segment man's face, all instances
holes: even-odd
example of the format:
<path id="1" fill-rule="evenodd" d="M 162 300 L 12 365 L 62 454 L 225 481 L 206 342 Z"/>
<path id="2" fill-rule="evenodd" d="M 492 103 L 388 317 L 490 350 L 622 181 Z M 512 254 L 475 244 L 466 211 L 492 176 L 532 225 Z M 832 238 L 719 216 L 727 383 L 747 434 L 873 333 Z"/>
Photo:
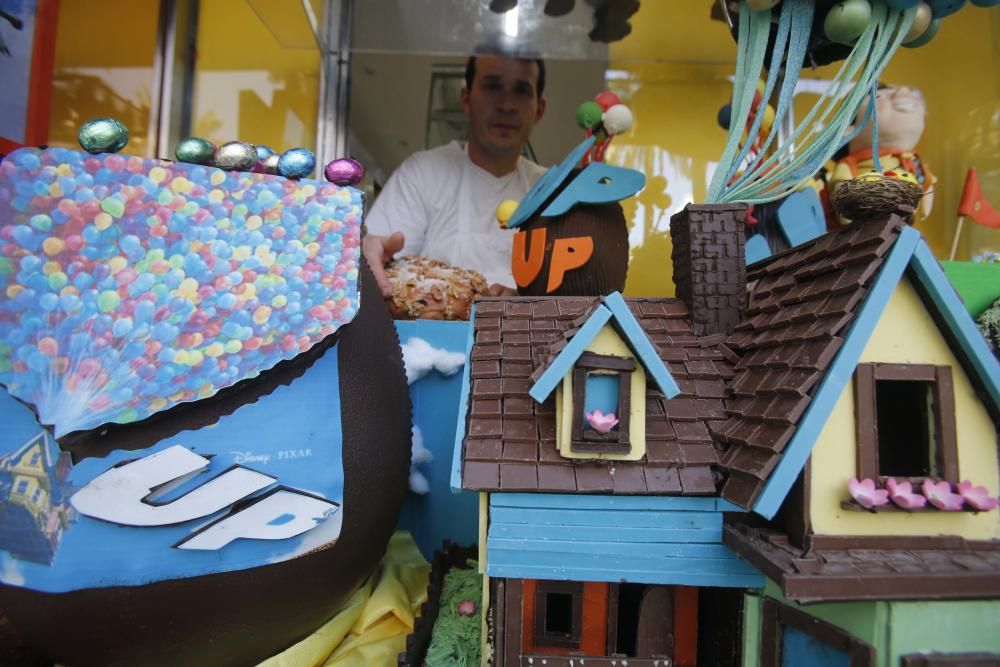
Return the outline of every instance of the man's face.
<path id="1" fill-rule="evenodd" d="M 905 87 L 879 89 L 876 94 L 876 107 L 880 147 L 906 151 L 914 150 L 923 132 L 926 112 L 926 105 L 920 91 Z M 872 145 L 872 131 L 870 121 L 851 145 L 851 149 L 866 148 Z M 867 103 L 862 105 L 858 112 L 856 123 L 863 121 L 868 107 Z"/>
<path id="2" fill-rule="evenodd" d="M 539 73 L 537 64 L 533 61 L 491 56 L 477 57 L 475 68 L 475 75 L 471 89 L 463 89 L 461 101 L 470 121 L 469 140 L 490 154 L 501 156 L 520 154 L 527 142 L 534 126 L 544 113 L 545 101 L 538 96 L 536 86 Z"/>

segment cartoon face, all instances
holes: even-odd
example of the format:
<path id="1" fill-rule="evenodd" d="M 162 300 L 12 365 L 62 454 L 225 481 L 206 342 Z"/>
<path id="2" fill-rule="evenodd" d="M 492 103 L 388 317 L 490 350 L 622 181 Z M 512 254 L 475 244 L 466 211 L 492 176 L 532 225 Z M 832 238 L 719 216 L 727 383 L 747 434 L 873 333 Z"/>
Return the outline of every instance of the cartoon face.
<path id="1" fill-rule="evenodd" d="M 920 91 L 905 87 L 885 87 L 876 93 L 876 109 L 879 132 L 879 143 L 881 147 L 907 151 L 914 150 L 923 132 L 926 112 L 926 104 Z M 851 143 L 851 150 L 857 150 L 872 146 L 871 122 Z M 868 104 L 863 104 L 856 117 L 855 123 L 863 122 Z"/>

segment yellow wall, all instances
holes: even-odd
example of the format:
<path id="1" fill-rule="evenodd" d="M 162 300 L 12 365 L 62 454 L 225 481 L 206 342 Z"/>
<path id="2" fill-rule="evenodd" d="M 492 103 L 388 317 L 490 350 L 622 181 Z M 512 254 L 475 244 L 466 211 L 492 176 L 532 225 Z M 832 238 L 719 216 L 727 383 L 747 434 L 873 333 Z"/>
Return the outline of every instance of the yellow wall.
<path id="1" fill-rule="evenodd" d="M 295 147 L 316 148 L 316 125 L 320 75 L 320 56 L 314 41 L 310 41 L 301 4 L 258 0 L 212 0 L 200 3 L 192 123 L 194 134 L 217 143 L 238 140 L 267 145 L 279 152 Z"/>
<path id="2" fill-rule="evenodd" d="M 736 46 L 723 23 L 709 19 L 710 2 L 706 0 L 672 0 L 644 3 L 632 23 L 633 35 L 610 46 L 609 85 L 635 113 L 635 126 L 627 133 L 615 139 L 608 152 L 607 162 L 642 170 L 649 178 L 646 190 L 623 204 L 630 227 L 631 260 L 626 288 L 626 295 L 672 296 L 674 292 L 670 260 L 669 217 L 690 201 L 705 202 L 707 171 L 722 154 L 726 135 L 716 122 L 717 111 L 730 100 L 732 87 L 726 77 L 734 75 Z M 919 150 L 939 179 L 933 216 L 919 225 L 937 256 L 946 258 L 956 221 L 955 212 L 968 166 L 977 166 L 986 196 L 1000 209 L 1000 49 L 1000 7 L 985 9 L 969 5 L 943 21 L 941 32 L 930 44 L 918 49 L 899 49 L 883 77 L 887 82 L 918 87 L 928 100 L 928 122 Z M 986 246 L 1000 251 L 1000 232 L 968 225 L 961 260 Z M 832 78 L 836 65 L 803 72 L 803 77 Z"/>
<path id="3" fill-rule="evenodd" d="M 646 379 L 644 367 L 609 323 L 594 338 L 585 350 L 593 353 L 635 359 L 637 367 L 631 374 L 629 427 L 630 451 L 626 454 L 594 454 L 573 452 L 571 446 L 572 415 L 584 406 L 573 406 L 572 369 L 564 378 L 557 390 L 556 399 L 556 415 L 557 437 L 561 455 L 566 458 L 585 459 L 640 460 L 645 454 L 645 409 Z"/>
<path id="4" fill-rule="evenodd" d="M 49 135 L 49 146 L 78 148 L 77 133 L 80 125 L 93 118 L 109 116 L 119 119 L 130 129 L 130 140 L 125 152 L 132 155 L 151 156 L 152 149 L 148 140 L 154 54 L 159 16 L 158 3 L 150 0 L 65 0 L 59 3 Z"/>
<path id="5" fill-rule="evenodd" d="M 44 467 L 44 457 L 41 444 L 36 444 L 25 452 L 11 469 L 11 472 L 16 475 L 21 474 L 45 478 L 47 482 L 47 476 Z M 40 455 L 36 463 L 31 466 L 32 457 L 36 452 Z"/>
<path id="6" fill-rule="evenodd" d="M 841 395 L 813 451 L 811 459 L 811 516 L 813 528 L 817 534 L 838 535 L 959 535 L 972 539 L 1000 539 L 1000 513 L 996 509 L 982 513 L 932 511 L 912 513 L 890 512 L 876 514 L 841 509 L 841 502 L 849 499 L 847 480 L 856 475 L 857 466 L 853 383 L 849 383 Z M 997 457 L 997 431 L 970 382 L 908 280 L 904 280 L 896 290 L 861 357 L 861 362 L 914 363 L 952 366 L 955 398 L 959 475 L 987 488 L 994 497 L 1000 492 L 1000 475 Z"/>

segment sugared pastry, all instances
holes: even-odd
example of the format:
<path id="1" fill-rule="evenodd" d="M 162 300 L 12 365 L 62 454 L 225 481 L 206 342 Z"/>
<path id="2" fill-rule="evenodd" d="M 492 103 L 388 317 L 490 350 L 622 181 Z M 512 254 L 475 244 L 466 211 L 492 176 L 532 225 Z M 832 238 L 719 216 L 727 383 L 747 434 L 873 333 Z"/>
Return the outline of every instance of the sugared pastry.
<path id="1" fill-rule="evenodd" d="M 471 306 L 477 295 L 486 295 L 488 287 L 485 277 L 479 272 L 451 266 L 443 262 L 425 257 L 401 257 L 387 266 L 386 275 L 392 287 L 392 295 L 386 300 L 390 311 L 396 319 L 468 320 L 470 315 Z"/>

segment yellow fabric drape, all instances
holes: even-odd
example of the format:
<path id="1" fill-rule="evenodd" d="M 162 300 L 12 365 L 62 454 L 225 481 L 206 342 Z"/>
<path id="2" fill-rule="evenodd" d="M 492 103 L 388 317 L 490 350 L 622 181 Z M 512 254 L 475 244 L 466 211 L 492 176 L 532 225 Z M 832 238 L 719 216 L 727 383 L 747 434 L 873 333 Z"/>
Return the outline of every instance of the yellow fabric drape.
<path id="1" fill-rule="evenodd" d="M 396 664 L 398 654 L 405 650 L 405 636 L 411 632 L 420 607 L 426 599 L 430 568 L 410 534 L 402 531 L 394 534 L 390 541 L 386 553 L 374 574 L 347 602 L 335 616 L 309 636 L 291 647 L 261 663 L 258 667 L 363 667 Z"/>

